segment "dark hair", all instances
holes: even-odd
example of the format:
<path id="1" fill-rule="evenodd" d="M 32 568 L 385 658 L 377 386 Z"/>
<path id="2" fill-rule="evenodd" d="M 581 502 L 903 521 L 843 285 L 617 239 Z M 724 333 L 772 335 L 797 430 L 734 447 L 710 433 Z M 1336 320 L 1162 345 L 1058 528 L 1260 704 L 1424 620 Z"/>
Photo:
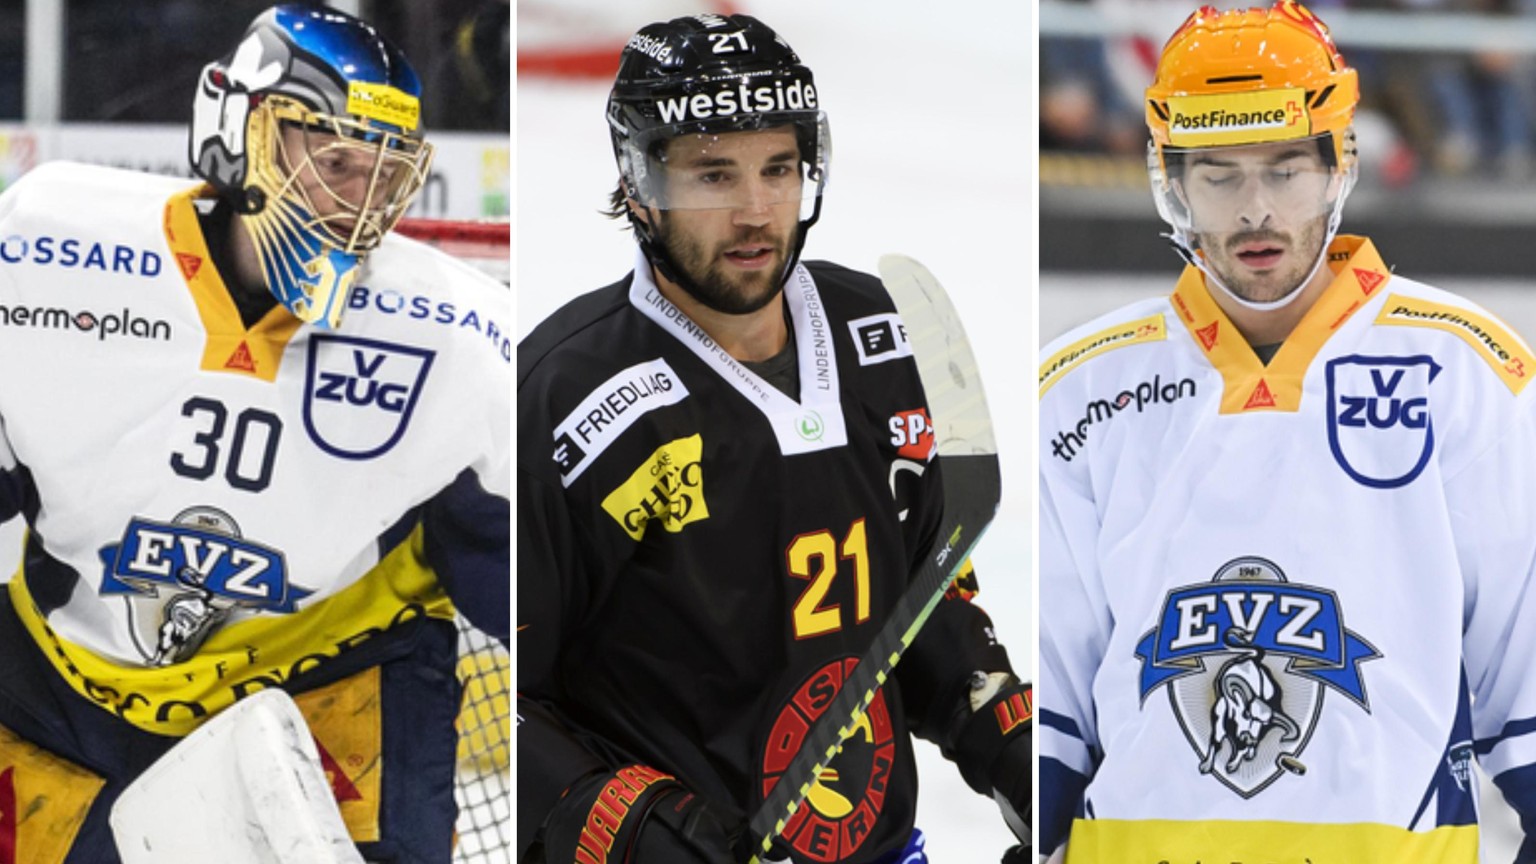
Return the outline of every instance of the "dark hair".
<path id="1" fill-rule="evenodd" d="M 622 178 L 610 193 L 608 207 L 599 211 L 608 218 L 617 220 L 626 218 L 629 212 L 628 205 L 628 198 Z"/>

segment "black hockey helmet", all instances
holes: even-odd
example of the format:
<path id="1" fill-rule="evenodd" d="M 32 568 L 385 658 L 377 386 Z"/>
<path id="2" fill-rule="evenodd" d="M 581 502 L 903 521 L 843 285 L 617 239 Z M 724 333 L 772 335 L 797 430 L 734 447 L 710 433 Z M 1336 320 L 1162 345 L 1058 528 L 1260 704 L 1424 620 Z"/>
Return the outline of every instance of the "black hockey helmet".
<path id="1" fill-rule="evenodd" d="M 748 15 L 701 14 L 648 25 L 631 37 L 623 52 L 607 109 L 611 138 L 625 194 L 641 205 L 662 210 L 733 206 L 728 200 L 690 200 L 669 192 L 662 173 L 671 140 L 694 135 L 704 148 L 715 135 L 787 127 L 794 131 L 799 150 L 798 182 L 782 193 L 801 200 L 800 243 L 819 215 L 821 193 L 827 182 L 831 154 L 830 135 L 812 74 L 791 47 L 768 26 Z M 650 228 L 631 214 L 630 219 L 653 261 Z"/>

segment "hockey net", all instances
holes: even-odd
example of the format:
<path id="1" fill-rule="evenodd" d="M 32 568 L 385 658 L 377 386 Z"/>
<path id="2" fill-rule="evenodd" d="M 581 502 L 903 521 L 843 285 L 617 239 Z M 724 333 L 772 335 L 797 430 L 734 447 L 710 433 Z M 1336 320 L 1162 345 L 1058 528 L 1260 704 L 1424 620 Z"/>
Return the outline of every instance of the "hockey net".
<path id="1" fill-rule="evenodd" d="M 519 0 L 517 7 L 517 61 L 519 80 L 529 76 L 557 79 L 611 79 L 617 70 L 619 55 L 632 33 L 650 23 L 700 13 L 733 14 L 741 10 L 727 0 L 635 0 L 620 5 L 608 0 Z"/>
<path id="2" fill-rule="evenodd" d="M 460 617 L 457 622 L 460 630 L 458 675 L 464 684 L 464 699 L 459 718 L 459 745 L 455 795 L 459 808 L 455 861 L 459 864 L 512 864 L 510 663 L 507 650 Z M 506 285 L 510 282 L 510 224 L 506 221 L 458 221 L 406 218 L 395 229 L 401 233 L 427 243 L 486 272 Z"/>

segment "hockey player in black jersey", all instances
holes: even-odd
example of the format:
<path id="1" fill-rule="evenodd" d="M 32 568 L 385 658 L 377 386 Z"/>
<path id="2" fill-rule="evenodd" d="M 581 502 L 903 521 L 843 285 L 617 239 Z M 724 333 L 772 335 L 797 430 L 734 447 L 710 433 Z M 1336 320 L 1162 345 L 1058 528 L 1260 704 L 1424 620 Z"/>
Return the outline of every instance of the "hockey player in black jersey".
<path id="1" fill-rule="evenodd" d="M 518 348 L 518 851 L 523 862 L 739 862 L 748 859 L 746 823 L 878 630 L 938 530 L 942 479 L 924 394 L 895 309 L 878 280 L 831 264 L 799 260 L 807 231 L 817 219 L 830 162 L 830 134 L 811 72 L 773 31 L 752 17 L 705 15 L 649 25 L 629 40 L 609 102 L 608 116 L 620 178 L 611 215 L 628 218 L 638 242 L 634 272 L 565 306 L 536 328 Z M 910 734 L 938 743 L 974 790 L 997 799 L 1021 838 L 1030 798 L 1030 688 L 1016 678 L 983 610 L 969 602 L 975 581 L 967 569 L 780 835 L 776 855 L 797 862 L 918 862 L 924 860 L 914 820 L 917 786 Z"/>

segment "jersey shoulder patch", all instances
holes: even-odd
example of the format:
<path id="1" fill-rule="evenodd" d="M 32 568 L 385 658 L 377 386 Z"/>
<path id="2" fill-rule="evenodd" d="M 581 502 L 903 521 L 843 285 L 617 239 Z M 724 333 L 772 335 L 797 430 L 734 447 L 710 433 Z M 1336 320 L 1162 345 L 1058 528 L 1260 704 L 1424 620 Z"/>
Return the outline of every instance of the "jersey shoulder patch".
<path id="1" fill-rule="evenodd" d="M 1442 298 L 1414 296 L 1409 294 L 1391 293 L 1387 297 L 1373 324 L 1379 325 L 1415 327 L 1437 329 L 1457 336 L 1491 367 L 1501 381 L 1515 394 L 1519 394 L 1536 372 L 1536 359 L 1523 341 L 1501 321 L 1489 314 L 1456 302 L 1459 298 L 1445 293 Z"/>
<path id="2" fill-rule="evenodd" d="M 1093 358 L 1129 345 L 1166 340 L 1169 333 L 1165 312 L 1154 312 L 1153 314 L 1116 321 L 1106 326 L 1088 325 L 1090 332 L 1075 339 L 1075 333 L 1062 338 L 1067 342 L 1044 359 L 1039 368 L 1039 396 L 1043 395 L 1069 372 Z M 1146 309 L 1145 303 L 1126 309 L 1133 316 Z"/>

